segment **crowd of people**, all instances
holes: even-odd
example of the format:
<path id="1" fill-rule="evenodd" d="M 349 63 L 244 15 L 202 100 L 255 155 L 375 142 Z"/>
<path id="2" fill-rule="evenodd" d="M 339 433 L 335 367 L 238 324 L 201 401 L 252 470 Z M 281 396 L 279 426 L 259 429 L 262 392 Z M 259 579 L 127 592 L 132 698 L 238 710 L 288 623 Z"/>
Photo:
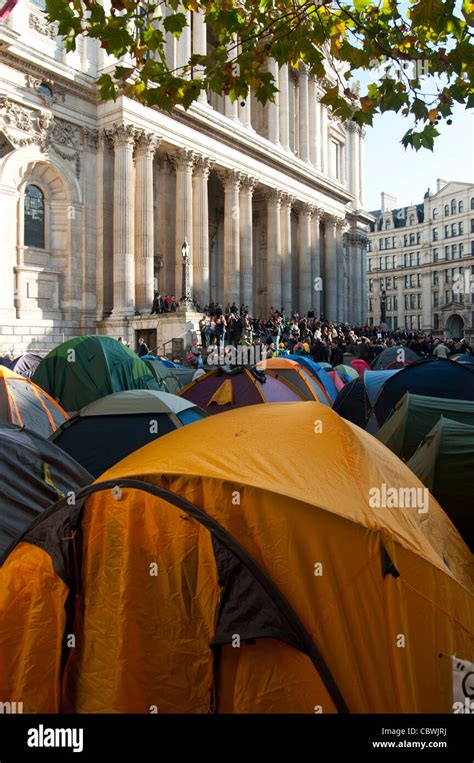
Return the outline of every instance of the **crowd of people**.
<path id="1" fill-rule="evenodd" d="M 311 311 L 303 317 L 295 313 L 288 317 L 283 310 L 271 309 L 267 320 L 251 316 L 246 305 L 237 306 L 235 302 L 225 306 L 212 304 L 204 308 L 204 313 L 199 323 L 200 335 L 200 346 L 204 354 L 216 346 L 221 349 L 230 345 L 262 345 L 264 357 L 291 354 L 302 354 L 310 357 L 317 362 L 329 362 L 333 367 L 344 362 L 344 353 L 349 353 L 370 363 L 387 347 L 398 345 L 407 346 L 421 357 L 446 358 L 456 353 L 473 353 L 472 347 L 463 339 L 457 340 L 452 339 L 444 340 L 421 331 L 389 330 L 383 328 L 337 323 L 317 316 Z"/>

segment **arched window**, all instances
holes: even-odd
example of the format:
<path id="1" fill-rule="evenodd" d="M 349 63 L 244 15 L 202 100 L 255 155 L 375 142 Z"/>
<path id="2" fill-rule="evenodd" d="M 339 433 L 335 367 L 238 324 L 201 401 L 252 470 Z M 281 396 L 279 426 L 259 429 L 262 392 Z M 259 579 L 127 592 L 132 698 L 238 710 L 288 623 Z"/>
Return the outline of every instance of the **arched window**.
<path id="1" fill-rule="evenodd" d="M 459 213 L 463 212 L 463 202 L 461 199 L 458 204 L 458 211 Z"/>
<path id="2" fill-rule="evenodd" d="M 45 249 L 45 206 L 43 193 L 36 185 L 28 185 L 25 190 L 24 203 L 24 245 Z"/>
<path id="3" fill-rule="evenodd" d="M 449 216 L 449 205 L 446 204 L 444 208 L 444 212 L 445 216 Z"/>
<path id="4" fill-rule="evenodd" d="M 472 197 L 471 200 L 471 209 L 474 209 L 474 197 Z"/>
<path id="5" fill-rule="evenodd" d="M 415 217 L 412 213 L 409 218 L 409 225 L 414 225 L 415 223 Z"/>
<path id="6" fill-rule="evenodd" d="M 452 199 L 451 204 L 451 214 L 455 214 L 456 212 L 456 210 L 457 204 L 455 199 Z"/>

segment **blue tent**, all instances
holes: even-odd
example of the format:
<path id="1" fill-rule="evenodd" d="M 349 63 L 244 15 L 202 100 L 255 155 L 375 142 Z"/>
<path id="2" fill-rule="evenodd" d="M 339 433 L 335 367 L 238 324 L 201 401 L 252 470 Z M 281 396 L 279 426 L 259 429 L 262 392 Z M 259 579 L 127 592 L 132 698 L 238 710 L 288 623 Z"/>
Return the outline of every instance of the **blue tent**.
<path id="1" fill-rule="evenodd" d="M 317 378 L 323 386 L 326 391 L 333 402 L 336 398 L 338 394 L 338 391 L 335 384 L 324 368 L 309 358 L 301 355 L 290 354 L 286 357 L 298 363 Z"/>
<path id="2" fill-rule="evenodd" d="M 364 382 L 366 391 L 370 404 L 373 406 L 381 388 L 390 377 L 397 373 L 401 369 L 396 369 L 394 370 L 374 370 L 370 371 L 366 370 L 364 373 Z"/>
<path id="3" fill-rule="evenodd" d="M 446 359 L 428 360 L 422 360 L 401 369 L 384 383 L 375 403 L 374 408 L 379 425 L 382 425 L 392 412 L 398 402 L 406 392 L 427 396 L 463 400 L 474 400 L 474 368 L 470 365 L 459 364 Z"/>

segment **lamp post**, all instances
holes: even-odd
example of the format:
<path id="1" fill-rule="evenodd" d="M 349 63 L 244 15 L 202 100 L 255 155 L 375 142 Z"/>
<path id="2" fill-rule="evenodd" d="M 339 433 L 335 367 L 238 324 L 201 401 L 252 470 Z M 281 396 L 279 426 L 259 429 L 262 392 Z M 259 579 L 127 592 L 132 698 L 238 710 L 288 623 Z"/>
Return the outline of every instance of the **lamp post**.
<path id="1" fill-rule="evenodd" d="M 186 310 L 187 306 L 192 303 L 192 293 L 190 277 L 190 248 L 186 237 L 181 247 L 182 263 L 182 290 L 183 306 Z"/>
<path id="2" fill-rule="evenodd" d="M 381 317 L 381 323 L 382 325 L 386 324 L 386 292 L 384 289 L 381 293 L 380 301 Z"/>

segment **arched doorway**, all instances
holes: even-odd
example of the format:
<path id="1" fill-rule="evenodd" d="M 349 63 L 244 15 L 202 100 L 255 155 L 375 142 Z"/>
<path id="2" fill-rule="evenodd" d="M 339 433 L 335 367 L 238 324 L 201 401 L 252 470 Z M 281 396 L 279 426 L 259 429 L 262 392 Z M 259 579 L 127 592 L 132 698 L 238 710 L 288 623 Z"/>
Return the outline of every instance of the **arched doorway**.
<path id="1" fill-rule="evenodd" d="M 464 324 L 463 320 L 460 315 L 456 314 L 452 314 L 447 320 L 446 325 L 446 334 L 448 339 L 459 339 L 463 338 L 464 334 Z"/>

